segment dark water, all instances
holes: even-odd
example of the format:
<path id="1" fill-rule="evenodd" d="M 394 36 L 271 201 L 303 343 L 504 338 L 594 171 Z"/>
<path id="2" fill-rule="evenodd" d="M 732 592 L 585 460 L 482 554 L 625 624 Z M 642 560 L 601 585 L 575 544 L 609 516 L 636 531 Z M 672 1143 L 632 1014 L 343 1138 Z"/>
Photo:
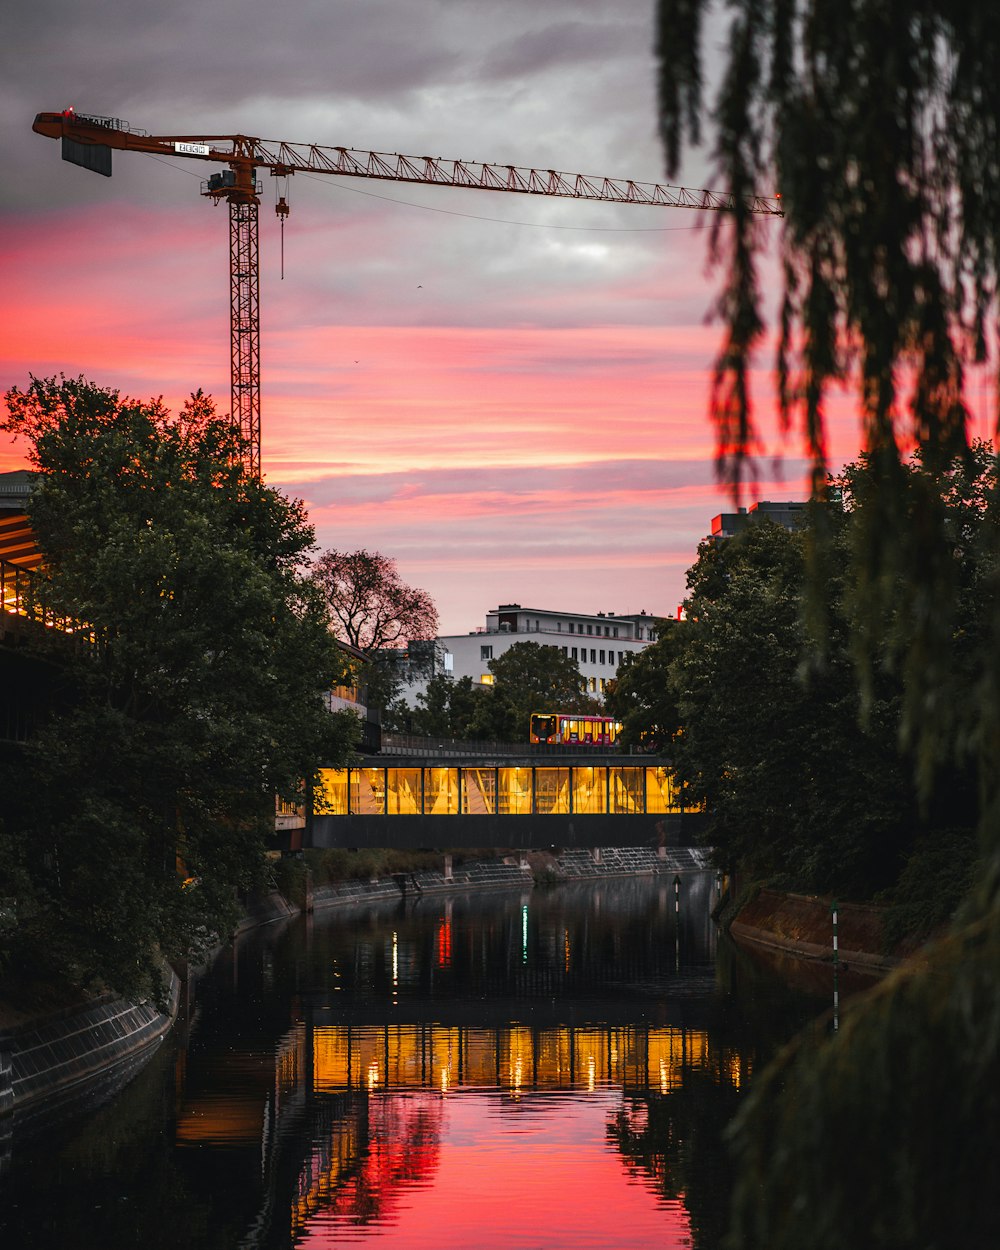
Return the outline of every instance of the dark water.
<path id="1" fill-rule="evenodd" d="M 717 938 L 709 916 L 716 884 L 712 873 L 684 876 L 677 911 L 673 881 L 632 880 L 472 898 L 436 899 L 323 914 L 259 931 L 242 941 L 199 986 L 191 1012 L 146 1070 L 112 1103 L 31 1139 L 15 1133 L 11 1160 L 0 1182 L 0 1247 L 141 1248 L 328 1247 L 364 1243 L 375 1249 L 718 1247 L 732 1175 L 720 1137 L 761 1063 L 824 1003 L 795 995 Z"/>

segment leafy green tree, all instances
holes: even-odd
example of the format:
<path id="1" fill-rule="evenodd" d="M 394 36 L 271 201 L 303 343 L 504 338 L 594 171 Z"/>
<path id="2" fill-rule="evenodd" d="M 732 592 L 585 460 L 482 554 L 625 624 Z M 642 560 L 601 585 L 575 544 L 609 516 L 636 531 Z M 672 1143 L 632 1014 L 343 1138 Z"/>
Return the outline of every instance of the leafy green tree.
<path id="1" fill-rule="evenodd" d="M 619 739 L 622 748 L 637 748 L 664 755 L 669 754 L 680 726 L 676 696 L 669 674 L 670 666 L 682 648 L 685 634 L 685 622 L 678 622 L 660 629 L 656 640 L 638 652 L 626 653 L 605 698 L 605 708 L 608 714 L 616 717 L 623 726 Z"/>
<path id="2" fill-rule="evenodd" d="M 710 827 L 705 836 L 728 867 L 781 876 L 799 889 L 848 891 L 861 898 L 892 882 L 915 833 L 915 809 L 906 773 L 897 751 L 898 704 L 892 684 L 882 681 L 866 727 L 861 724 L 861 701 L 836 602 L 837 582 L 831 583 L 826 654 L 823 663 L 809 665 L 810 639 L 806 623 L 805 570 L 807 535 L 764 522 L 723 543 L 705 542 L 690 573 L 685 632 L 667 674 L 682 731 L 675 740 L 674 756 L 680 777 L 706 800 Z"/>
<path id="3" fill-rule="evenodd" d="M 33 380 L 27 390 L 10 390 L 2 427 L 27 439 L 38 479 L 30 501 L 31 518 L 45 561 L 49 597 L 59 610 L 94 627 L 97 645 L 49 644 L 64 689 L 61 703 L 25 749 L 7 763 L 4 837 L 20 876 L 17 925 L 8 940 L 8 967 L 135 994 L 154 986 L 158 956 L 182 957 L 232 931 L 237 893 L 258 883 L 273 827 L 274 795 L 297 799 L 322 764 L 343 760 L 356 734 L 355 717 L 326 712 L 323 694 L 344 678 L 344 662 L 327 627 L 325 608 L 302 567 L 314 540 L 301 503 L 288 500 L 243 470 L 240 439 L 203 394 L 194 395 L 175 421 L 159 402 L 139 403 L 81 380 Z"/>
<path id="4" fill-rule="evenodd" d="M 494 681 L 476 708 L 467 728 L 469 737 L 527 743 L 530 716 L 533 711 L 559 710 L 574 711 L 596 711 L 600 705 L 585 693 L 585 682 L 576 663 L 554 646 L 544 646 L 534 642 L 523 642 L 515 644 L 487 664 Z"/>
<path id="5" fill-rule="evenodd" d="M 437 673 L 429 679 L 425 689 L 416 695 L 416 708 L 408 710 L 408 727 L 411 732 L 426 736 L 436 736 L 462 740 L 472 736 L 470 730 L 480 712 L 482 702 L 490 697 L 488 689 L 476 683 L 468 675 L 457 680 L 447 673 Z"/>

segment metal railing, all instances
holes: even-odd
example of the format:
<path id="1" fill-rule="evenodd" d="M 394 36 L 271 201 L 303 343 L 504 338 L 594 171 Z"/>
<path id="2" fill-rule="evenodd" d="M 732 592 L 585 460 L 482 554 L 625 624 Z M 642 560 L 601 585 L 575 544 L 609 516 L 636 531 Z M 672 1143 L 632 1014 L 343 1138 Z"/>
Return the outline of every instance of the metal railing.
<path id="1" fill-rule="evenodd" d="M 381 753 L 387 755 L 447 757 L 452 756 L 466 758 L 474 757 L 555 755 L 576 757 L 595 756 L 641 755 L 647 753 L 630 750 L 622 753 L 616 745 L 566 744 L 530 744 L 526 741 L 518 742 L 507 742 L 487 740 L 469 741 L 383 731 Z"/>

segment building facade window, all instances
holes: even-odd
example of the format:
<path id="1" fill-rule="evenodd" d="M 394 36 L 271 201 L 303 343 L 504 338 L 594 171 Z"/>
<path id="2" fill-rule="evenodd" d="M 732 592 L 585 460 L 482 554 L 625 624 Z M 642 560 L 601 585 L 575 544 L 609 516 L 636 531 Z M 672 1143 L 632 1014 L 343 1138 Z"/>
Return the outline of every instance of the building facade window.
<path id="1" fill-rule="evenodd" d="M 595 665 L 597 661 L 596 658 L 596 649 L 590 649 L 590 663 Z"/>
<path id="2" fill-rule="evenodd" d="M 481 645 L 480 650 L 480 657 L 482 661 L 487 661 L 493 659 L 493 647 L 490 645 Z"/>
<path id="3" fill-rule="evenodd" d="M 606 652 L 602 649 L 599 653 L 599 661 L 602 665 L 605 664 L 605 660 Z"/>
<path id="4" fill-rule="evenodd" d="M 571 657 L 574 661 L 578 659 L 578 648 L 574 647 L 571 650 Z"/>

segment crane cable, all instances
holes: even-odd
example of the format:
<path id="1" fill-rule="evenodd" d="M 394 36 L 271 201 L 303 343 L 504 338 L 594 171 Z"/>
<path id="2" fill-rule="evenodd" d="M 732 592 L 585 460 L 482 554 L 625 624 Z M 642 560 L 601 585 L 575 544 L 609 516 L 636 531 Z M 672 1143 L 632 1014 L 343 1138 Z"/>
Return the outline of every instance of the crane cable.
<path id="1" fill-rule="evenodd" d="M 283 190 L 285 194 L 279 194 L 278 178 L 275 182 L 275 211 L 279 218 L 280 226 L 280 278 L 284 280 L 284 235 L 285 221 L 290 211 L 289 205 L 286 197 L 288 189 L 288 179 L 286 175 L 279 178 L 284 184 Z"/>

